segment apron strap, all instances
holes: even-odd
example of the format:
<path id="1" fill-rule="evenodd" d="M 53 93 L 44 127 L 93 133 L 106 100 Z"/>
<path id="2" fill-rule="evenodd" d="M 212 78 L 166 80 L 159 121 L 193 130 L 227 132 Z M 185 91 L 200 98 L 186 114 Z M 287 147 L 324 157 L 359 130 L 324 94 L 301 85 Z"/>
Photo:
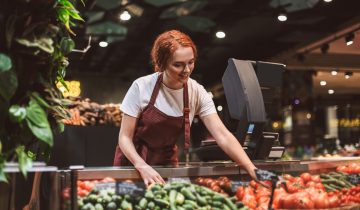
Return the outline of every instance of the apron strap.
<path id="1" fill-rule="evenodd" d="M 184 149 L 186 153 L 188 152 L 190 145 L 190 121 L 189 116 L 190 110 L 189 106 L 188 89 L 187 83 L 185 83 L 184 86 L 183 100 L 184 102 L 184 108 L 183 112 L 184 116 L 184 138 L 185 136 L 184 145 Z"/>
<path id="2" fill-rule="evenodd" d="M 149 104 L 154 105 L 155 103 L 155 101 L 159 92 L 163 78 L 163 73 L 160 73 L 158 77 L 152 93 Z"/>

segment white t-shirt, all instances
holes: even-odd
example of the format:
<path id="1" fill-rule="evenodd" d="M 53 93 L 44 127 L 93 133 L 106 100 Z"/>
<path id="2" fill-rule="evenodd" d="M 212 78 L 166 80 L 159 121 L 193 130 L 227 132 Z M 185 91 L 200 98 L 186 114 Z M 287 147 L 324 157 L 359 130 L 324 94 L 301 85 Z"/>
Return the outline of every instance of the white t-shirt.
<path id="1" fill-rule="evenodd" d="M 160 73 L 157 72 L 152 74 L 138 78 L 134 81 L 126 94 L 120 107 L 122 112 L 128 115 L 138 118 L 140 114 L 148 104 L 158 77 Z M 191 123 L 195 115 L 199 115 L 200 118 L 210 114 L 216 113 L 215 105 L 211 97 L 204 88 L 204 87 L 191 78 L 187 81 L 189 97 L 190 117 L 190 121 Z M 183 88 L 177 90 L 171 89 L 162 84 L 160 88 L 159 93 L 155 101 L 155 107 L 169 116 L 183 116 Z"/>

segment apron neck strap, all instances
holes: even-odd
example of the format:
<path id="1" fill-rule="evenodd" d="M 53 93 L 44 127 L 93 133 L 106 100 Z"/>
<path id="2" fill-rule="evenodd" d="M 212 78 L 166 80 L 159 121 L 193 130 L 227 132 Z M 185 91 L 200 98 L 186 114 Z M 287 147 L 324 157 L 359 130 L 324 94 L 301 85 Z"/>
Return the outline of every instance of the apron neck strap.
<path id="1" fill-rule="evenodd" d="M 155 103 L 155 101 L 159 92 L 163 78 L 163 73 L 160 73 L 158 77 L 154 88 L 151 96 L 149 104 L 154 105 Z"/>
<path id="2" fill-rule="evenodd" d="M 189 116 L 190 110 L 189 105 L 188 88 L 187 83 L 185 83 L 184 86 L 183 100 L 184 104 L 184 108 L 183 112 L 184 116 L 184 138 L 185 136 L 184 145 L 185 143 L 184 148 L 185 152 L 187 155 L 190 145 L 190 121 Z"/>

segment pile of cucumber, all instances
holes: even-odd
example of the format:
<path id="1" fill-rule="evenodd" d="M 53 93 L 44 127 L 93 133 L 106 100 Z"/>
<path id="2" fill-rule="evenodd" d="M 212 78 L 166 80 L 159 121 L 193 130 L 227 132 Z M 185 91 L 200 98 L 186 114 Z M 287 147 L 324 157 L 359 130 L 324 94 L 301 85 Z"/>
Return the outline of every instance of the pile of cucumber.
<path id="1" fill-rule="evenodd" d="M 129 195 L 120 196 L 115 194 L 115 189 L 111 189 L 101 190 L 93 189 L 86 197 L 82 198 L 78 198 L 78 209 L 81 210 L 129 210 L 133 209 L 133 204 L 131 204 L 138 201 Z"/>
<path id="2" fill-rule="evenodd" d="M 141 199 L 137 205 L 135 205 L 135 209 L 144 210 L 150 209 L 159 210 L 195 210 L 193 209 L 202 210 L 247 210 L 248 208 L 244 206 L 242 202 L 237 202 L 237 198 L 231 198 L 227 197 L 222 194 L 213 191 L 205 187 L 188 183 L 175 182 L 162 185 L 156 184 L 146 191 L 145 196 Z"/>
<path id="3" fill-rule="evenodd" d="M 320 174 L 320 177 L 323 184 L 327 192 L 338 190 L 341 190 L 345 188 L 350 188 L 356 185 L 350 182 L 348 174 L 341 172 L 331 172 L 327 174 Z"/>

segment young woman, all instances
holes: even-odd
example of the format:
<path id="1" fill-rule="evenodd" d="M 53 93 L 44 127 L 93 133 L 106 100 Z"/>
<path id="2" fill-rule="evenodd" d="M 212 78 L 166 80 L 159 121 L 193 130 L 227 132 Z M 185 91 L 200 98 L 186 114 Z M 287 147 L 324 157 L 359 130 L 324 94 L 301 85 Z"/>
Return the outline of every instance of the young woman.
<path id="1" fill-rule="evenodd" d="M 194 67 L 197 55 L 197 49 L 190 37 L 180 31 L 172 30 L 160 34 L 155 41 L 151 53 L 151 57 L 155 73 L 139 78 L 133 82 L 122 103 L 121 109 L 124 114 L 122 120 L 118 143 L 114 159 L 114 166 L 124 166 L 133 165 L 138 170 L 146 185 L 153 183 L 164 183 L 163 178 L 150 166 L 157 165 L 178 164 L 176 140 L 178 136 L 185 133 L 185 151 L 189 148 L 190 125 L 195 115 L 198 115 L 218 144 L 233 160 L 247 171 L 252 178 L 256 179 L 255 167 L 246 154 L 236 138 L 229 132 L 220 119 L 217 113 L 212 99 L 203 87 L 190 77 Z"/>

